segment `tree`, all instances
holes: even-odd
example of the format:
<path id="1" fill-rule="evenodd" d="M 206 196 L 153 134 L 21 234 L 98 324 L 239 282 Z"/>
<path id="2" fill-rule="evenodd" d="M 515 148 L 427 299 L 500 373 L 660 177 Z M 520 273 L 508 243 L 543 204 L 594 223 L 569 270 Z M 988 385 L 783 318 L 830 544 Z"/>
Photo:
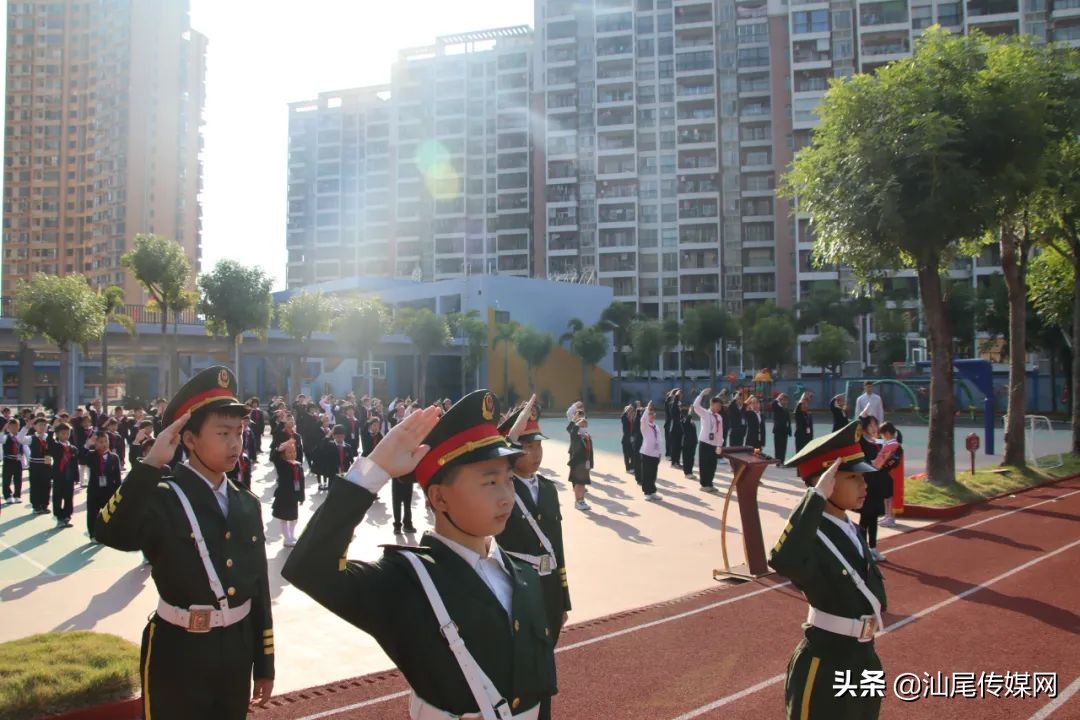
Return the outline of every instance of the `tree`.
<path id="1" fill-rule="evenodd" d="M 850 267 L 861 282 L 874 282 L 888 271 L 908 267 L 916 269 L 931 355 L 930 421 L 927 462 L 928 479 L 940 485 L 955 481 L 954 428 L 953 333 L 945 307 L 941 272 L 955 254 L 961 239 L 982 236 L 1027 189 L 1026 179 L 1040 166 L 1045 146 L 1043 121 L 1048 105 L 1045 86 L 1024 92 L 1008 74 L 1014 65 L 1035 51 L 1029 40 L 989 38 L 979 33 L 955 36 L 933 27 L 922 34 L 913 57 L 882 67 L 873 74 L 857 75 L 833 85 L 819 109 L 820 120 L 812 145 L 799 153 L 783 185 L 785 194 L 796 197 L 801 211 L 809 213 L 815 233 L 815 263 Z"/>
<path id="2" fill-rule="evenodd" d="M 665 364 L 665 359 L 667 355 L 678 347 L 680 342 L 680 326 L 678 320 L 673 318 L 666 318 L 661 323 L 663 342 L 661 348 L 661 357 L 659 366 L 661 377 L 666 369 Z M 677 367 L 681 367 L 681 362 L 676 361 Z"/>
<path id="3" fill-rule="evenodd" d="M 391 326 L 390 312 L 387 306 L 377 297 L 350 297 L 342 304 L 332 325 L 332 329 L 339 341 L 357 362 L 358 367 L 362 368 L 364 360 L 370 361 L 374 352 Z M 373 378 L 368 374 L 368 395 L 373 394 Z"/>
<path id="4" fill-rule="evenodd" d="M 629 343 L 631 347 L 630 356 L 630 362 L 632 367 L 645 374 L 647 385 L 647 401 L 653 400 L 651 371 L 656 365 L 658 356 L 664 345 L 664 331 L 660 322 L 652 319 L 639 319 L 631 323 Z"/>
<path id="5" fill-rule="evenodd" d="M 834 379 L 839 376 L 839 369 L 843 362 L 848 359 L 850 350 L 851 338 L 850 334 L 842 328 L 827 322 L 822 321 L 817 324 L 818 330 L 818 335 L 806 345 L 806 358 L 811 364 L 816 365 L 831 373 Z"/>
<path id="6" fill-rule="evenodd" d="M 796 328 L 799 333 L 807 333 L 823 322 L 828 322 L 846 331 L 851 338 L 858 337 L 857 317 L 870 313 L 872 305 L 868 298 L 851 296 L 844 293 L 840 286 L 832 281 L 820 281 L 812 283 L 796 307 L 797 313 Z"/>
<path id="7" fill-rule="evenodd" d="M 717 377 L 717 343 L 721 343 L 721 350 L 726 339 L 737 337 L 739 332 L 739 325 L 733 317 L 717 305 L 708 304 L 696 307 L 684 312 L 680 338 L 684 347 L 696 353 L 703 353 L 707 356 L 710 375 L 707 385 L 714 385 Z"/>
<path id="8" fill-rule="evenodd" d="M 134 248 L 121 257 L 121 264 L 130 270 L 160 310 L 161 316 L 161 343 L 160 382 L 161 394 L 167 395 L 179 389 L 177 383 L 178 369 L 174 335 L 171 349 L 167 340 L 167 327 L 168 315 L 187 286 L 191 272 L 191 268 L 183 249 L 178 243 L 157 235 L 147 234 L 136 234 L 134 241 Z"/>
<path id="9" fill-rule="evenodd" d="M 504 399 L 509 407 L 513 405 L 510 401 L 510 389 L 508 376 L 509 354 L 510 346 L 514 343 L 514 338 L 520 326 L 515 322 L 511 321 L 506 323 L 497 323 L 494 328 L 492 339 L 492 346 L 493 350 L 497 349 L 501 344 L 503 347 L 503 385 Z"/>
<path id="10" fill-rule="evenodd" d="M 792 322 L 787 317 L 780 315 L 764 315 L 757 320 L 748 335 L 747 346 L 758 366 L 762 368 L 766 367 L 775 370 L 794 358 L 795 342 L 795 332 Z"/>
<path id="11" fill-rule="evenodd" d="M 974 338 L 976 330 L 975 312 L 977 305 L 976 292 L 969 279 L 948 280 L 944 287 L 944 296 L 946 311 L 949 317 L 949 323 L 952 329 L 956 350 L 959 354 L 973 356 L 976 351 Z"/>
<path id="12" fill-rule="evenodd" d="M 57 410 L 66 409 L 70 402 L 78 401 L 74 396 L 75 389 L 71 385 L 71 362 L 70 351 L 73 346 L 86 346 L 100 339 L 105 329 L 105 318 L 98 295 L 80 273 L 61 277 L 38 274 L 29 280 L 20 281 L 15 291 L 14 308 L 17 336 L 24 341 L 40 336 L 57 346 L 60 354 L 60 377 L 57 384 Z"/>
<path id="13" fill-rule="evenodd" d="M 488 327 L 477 310 L 471 310 L 465 313 L 457 313 L 450 317 L 450 324 L 453 334 L 462 339 L 464 346 L 464 352 L 461 364 L 461 381 L 462 395 L 466 394 L 466 374 L 476 373 L 474 390 L 480 387 L 478 372 L 486 349 L 488 337 Z"/>
<path id="14" fill-rule="evenodd" d="M 277 308 L 281 330 L 297 342 L 299 350 L 294 357 L 292 366 L 290 395 L 294 397 L 299 394 L 305 356 L 304 352 L 315 332 L 328 332 L 333 322 L 334 303 L 329 297 L 320 292 L 301 292 Z"/>
<path id="15" fill-rule="evenodd" d="M 115 285 L 98 292 L 98 298 L 101 305 L 104 321 L 101 341 L 102 413 L 108 413 L 108 391 L 109 373 L 108 350 L 108 323 L 114 322 L 121 326 L 131 335 L 135 335 L 135 323 L 130 317 L 123 313 L 125 306 L 123 289 Z"/>
<path id="16" fill-rule="evenodd" d="M 425 307 L 417 309 L 411 308 L 403 308 L 399 311 L 398 324 L 405 335 L 409 337 L 415 347 L 419 363 L 419 379 L 418 398 L 422 404 L 426 401 L 427 374 L 429 359 L 434 352 L 447 346 L 451 340 L 450 330 L 446 318 Z"/>
<path id="17" fill-rule="evenodd" d="M 1064 263 L 1072 267 L 1071 274 L 1059 273 L 1059 281 L 1071 276 L 1072 288 L 1067 295 L 1053 295 L 1062 299 L 1052 303 L 1048 297 L 1041 307 L 1036 300 L 1036 308 L 1044 318 L 1060 327 L 1064 327 L 1060 322 L 1067 316 L 1062 309 L 1054 310 L 1052 306 L 1062 307 L 1070 297 L 1072 302 L 1070 337 L 1072 350 L 1070 390 L 1072 437 L 1071 449 L 1074 456 L 1080 457 L 1080 403 L 1076 397 L 1080 389 L 1080 349 L 1077 344 L 1080 334 L 1080 139 L 1066 138 L 1058 143 L 1057 149 L 1049 153 L 1050 160 L 1046 175 L 1046 191 L 1039 196 L 1036 215 L 1038 219 L 1037 230 L 1041 245 L 1059 256 Z"/>
<path id="18" fill-rule="evenodd" d="M 630 343 L 630 335 L 631 325 L 637 314 L 634 304 L 616 301 L 602 311 L 600 325 L 604 330 L 612 332 L 612 346 L 615 353 L 614 359 L 616 375 L 616 404 L 621 406 L 622 384 L 622 374 L 625 363 L 625 355 L 627 347 Z"/>
<path id="19" fill-rule="evenodd" d="M 582 382 L 580 398 L 587 401 L 588 397 L 588 371 L 602 360 L 607 354 L 609 350 L 609 343 L 603 329 L 598 326 L 585 326 L 581 320 L 575 318 L 570 320 L 568 324 L 569 332 L 560 337 L 559 343 L 568 342 L 571 353 L 578 357 L 582 365 Z"/>
<path id="20" fill-rule="evenodd" d="M 260 267 L 246 267 L 235 261 L 226 259 L 218 262 L 212 271 L 199 277 L 197 282 L 201 292 L 199 308 L 206 318 L 207 333 L 227 336 L 235 348 L 235 370 L 238 387 L 241 387 L 240 344 L 243 333 L 251 331 L 263 339 L 271 321 L 273 306 L 270 291 L 272 280 Z"/>
<path id="21" fill-rule="evenodd" d="M 555 344 L 555 338 L 549 333 L 543 333 L 530 326 L 521 326 L 514 336 L 514 343 L 515 349 L 525 362 L 527 367 L 529 390 L 530 394 L 535 393 L 535 369 L 543 365 Z"/>

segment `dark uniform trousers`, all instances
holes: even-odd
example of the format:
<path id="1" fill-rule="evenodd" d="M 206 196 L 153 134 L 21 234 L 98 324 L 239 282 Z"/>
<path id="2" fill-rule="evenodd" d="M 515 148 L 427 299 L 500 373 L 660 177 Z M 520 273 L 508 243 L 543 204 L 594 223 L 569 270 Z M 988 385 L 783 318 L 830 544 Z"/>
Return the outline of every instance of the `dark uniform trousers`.
<path id="1" fill-rule="evenodd" d="M 344 558 L 355 529 L 376 499 L 374 494 L 345 479 L 331 484 L 327 498 L 315 513 L 282 569 L 282 577 L 343 619 L 372 635 L 398 668 L 418 696 L 430 704 L 454 715 L 478 714 L 478 706 L 444 637 L 414 571 L 400 550 L 412 551 L 425 566 L 468 650 L 515 714 L 528 710 L 557 692 L 552 635 L 546 616 L 539 578 L 532 566 L 503 554 L 513 590 L 510 616 L 471 566 L 433 535 L 425 533 L 419 547 L 387 547 L 384 555 L 375 562 L 350 561 Z"/>
<path id="2" fill-rule="evenodd" d="M 857 571 L 880 602 L 884 613 L 886 598 L 883 579 L 864 542 L 860 538 L 861 555 L 844 531 L 822 516 L 826 503 L 824 498 L 811 488 L 794 512 L 770 556 L 770 565 L 802 591 L 810 605 L 824 612 L 843 617 L 856 618 L 873 613 L 870 603 L 857 588 L 842 564 L 816 535 L 819 528 L 839 550 L 850 565 Z M 836 697 L 836 672 L 850 674 L 843 679 L 857 687 L 862 683 L 864 671 L 881 671 L 882 667 L 872 642 L 861 643 L 855 638 L 840 635 L 804 624 L 804 638 L 798 645 L 788 664 L 785 693 L 788 720 L 877 720 L 882 698 L 862 697 L 862 689 L 856 689 L 856 697 L 845 694 Z"/>
<path id="3" fill-rule="evenodd" d="M 143 633 L 141 674 L 145 720 L 191 720 L 195 718 L 244 720 L 250 699 L 252 678 L 274 678 L 274 646 L 268 576 L 260 501 L 252 494 L 230 482 L 228 486 L 228 515 L 224 516 L 210 487 L 185 465 L 179 465 L 172 479 L 188 498 L 207 545 L 210 558 L 226 593 L 228 605 L 235 608 L 250 600 L 252 608 L 245 619 L 226 628 L 216 628 L 204 633 L 192 633 L 153 615 Z M 168 604 L 185 609 L 194 605 L 217 606 L 184 509 L 160 470 L 137 462 L 98 516 L 93 536 L 104 544 L 125 551 L 142 550 L 151 564 L 152 575 L 160 597 Z"/>
<path id="4" fill-rule="evenodd" d="M 702 487 L 712 487 L 713 485 L 717 464 L 718 457 L 716 453 L 716 446 L 710 444 L 705 442 L 699 441 L 699 482 Z"/>
<path id="5" fill-rule="evenodd" d="M 44 462 L 32 459 L 29 466 L 29 487 L 30 503 L 34 510 L 43 511 L 48 509 L 51 492 L 51 480 L 52 468 Z"/>
<path id="6" fill-rule="evenodd" d="M 23 469 L 20 459 L 3 458 L 3 496 L 4 500 L 9 500 L 13 497 L 17 498 L 21 498 L 22 486 L 22 477 Z"/>
<path id="7" fill-rule="evenodd" d="M 396 480 L 391 480 L 391 491 L 393 522 L 395 527 L 400 527 L 402 524 L 402 514 L 404 517 L 404 526 L 412 526 L 412 518 L 413 482 L 403 482 Z"/>

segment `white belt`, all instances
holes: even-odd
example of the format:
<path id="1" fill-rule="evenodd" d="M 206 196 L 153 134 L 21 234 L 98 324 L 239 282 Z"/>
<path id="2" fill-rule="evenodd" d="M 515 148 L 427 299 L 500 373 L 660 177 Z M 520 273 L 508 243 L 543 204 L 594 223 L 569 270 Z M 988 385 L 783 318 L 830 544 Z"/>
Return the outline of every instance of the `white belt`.
<path id="1" fill-rule="evenodd" d="M 162 620 L 193 633 L 205 633 L 214 628 L 228 627 L 242 621 L 251 611 L 251 599 L 236 607 L 227 607 L 223 610 L 216 609 L 212 606 L 193 606 L 189 609 L 173 606 L 159 598 L 157 614 Z"/>
<path id="2" fill-rule="evenodd" d="M 862 616 L 858 618 L 848 618 L 827 613 L 810 606 L 807 621 L 810 625 L 832 633 L 858 639 L 860 643 L 871 641 L 878 630 L 876 616 L 872 614 Z"/>
<path id="3" fill-rule="evenodd" d="M 411 720 L 481 720 L 482 716 L 478 713 L 459 716 L 440 709 L 425 701 L 414 692 L 410 695 L 409 708 L 409 713 Z M 520 718 L 524 720 L 539 720 L 539 704 L 521 713 L 512 715 L 511 718 Z"/>

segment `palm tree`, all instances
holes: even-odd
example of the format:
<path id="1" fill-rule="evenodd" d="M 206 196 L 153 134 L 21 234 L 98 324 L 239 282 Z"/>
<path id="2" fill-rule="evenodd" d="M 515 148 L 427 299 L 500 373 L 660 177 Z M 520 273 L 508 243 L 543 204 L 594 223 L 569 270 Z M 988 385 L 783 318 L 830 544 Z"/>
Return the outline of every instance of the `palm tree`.
<path id="1" fill-rule="evenodd" d="M 420 366 L 419 370 L 418 397 L 421 403 L 425 403 L 428 365 L 431 354 L 448 345 L 451 339 L 450 331 L 446 318 L 436 314 L 428 308 L 417 309 L 405 308 L 399 314 L 399 325 L 415 346 Z"/>
<path id="2" fill-rule="evenodd" d="M 464 351 L 461 364 L 461 389 L 462 397 L 466 392 L 466 374 L 475 372 L 477 376 L 475 380 L 475 387 L 479 388 L 480 384 L 478 375 L 488 337 L 488 328 L 477 310 L 471 310 L 465 313 L 456 313 L 449 317 L 451 328 L 454 335 L 460 337 L 464 344 Z"/>
<path id="3" fill-rule="evenodd" d="M 492 349 L 496 350 L 501 343 L 504 349 L 503 376 L 503 383 L 502 388 L 505 402 L 509 407 L 509 383 L 508 376 L 509 350 L 511 345 L 518 330 L 519 326 L 516 322 L 512 321 L 507 323 L 496 324 L 492 338 Z"/>
<path id="4" fill-rule="evenodd" d="M 113 321 L 124 328 L 132 337 L 135 333 L 135 323 L 131 318 L 122 312 L 125 306 L 123 289 L 114 285 L 108 287 L 103 291 L 99 290 L 98 294 L 104 317 L 105 329 L 101 337 L 101 363 L 102 391 L 101 396 L 103 413 L 107 414 L 109 409 L 108 404 L 108 324 Z"/>
<path id="5" fill-rule="evenodd" d="M 535 369 L 543 364 L 549 355 L 554 345 L 554 337 L 549 333 L 543 333 L 529 326 L 519 328 L 514 337 L 515 349 L 525 362 L 527 366 L 528 381 L 530 394 L 535 393 Z"/>
<path id="6" fill-rule="evenodd" d="M 612 346 L 616 354 L 615 365 L 617 380 L 616 405 L 621 405 L 622 385 L 622 371 L 625 364 L 624 355 L 626 348 L 630 343 L 630 326 L 637 314 L 636 308 L 632 303 L 614 302 L 602 311 L 599 326 L 606 331 L 611 331 L 613 336 Z"/>

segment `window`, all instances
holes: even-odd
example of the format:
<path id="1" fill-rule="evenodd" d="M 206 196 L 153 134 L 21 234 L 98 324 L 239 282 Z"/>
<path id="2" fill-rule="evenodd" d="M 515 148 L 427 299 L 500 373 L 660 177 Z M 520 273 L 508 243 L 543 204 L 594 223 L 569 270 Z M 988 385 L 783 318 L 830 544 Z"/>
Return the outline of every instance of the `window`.
<path id="1" fill-rule="evenodd" d="M 792 34 L 798 34 L 824 32 L 828 32 L 828 11 L 824 10 L 813 10 L 815 11 L 792 12 Z"/>
<path id="2" fill-rule="evenodd" d="M 834 11 L 832 14 L 832 24 L 833 30 L 847 30 L 851 29 L 851 10 L 846 10 Z"/>

